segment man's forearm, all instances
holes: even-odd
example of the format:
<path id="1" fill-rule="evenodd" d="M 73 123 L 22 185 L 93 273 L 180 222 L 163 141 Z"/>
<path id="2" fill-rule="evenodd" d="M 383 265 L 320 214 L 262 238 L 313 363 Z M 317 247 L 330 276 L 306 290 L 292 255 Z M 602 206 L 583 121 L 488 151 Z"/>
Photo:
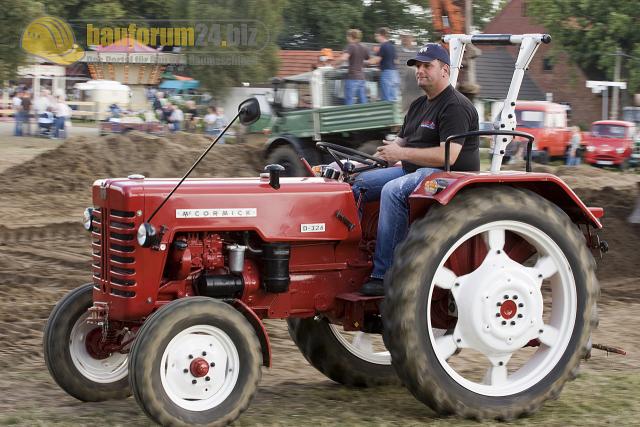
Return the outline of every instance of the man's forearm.
<path id="1" fill-rule="evenodd" d="M 426 148 L 418 148 L 402 147 L 402 153 L 401 160 L 410 162 L 420 166 L 433 167 L 440 168 L 444 166 L 444 161 L 445 153 L 444 144 L 439 145 L 441 146 Z M 450 155 L 450 164 L 453 164 L 457 160 L 461 147 L 459 144 L 451 144 Z"/>

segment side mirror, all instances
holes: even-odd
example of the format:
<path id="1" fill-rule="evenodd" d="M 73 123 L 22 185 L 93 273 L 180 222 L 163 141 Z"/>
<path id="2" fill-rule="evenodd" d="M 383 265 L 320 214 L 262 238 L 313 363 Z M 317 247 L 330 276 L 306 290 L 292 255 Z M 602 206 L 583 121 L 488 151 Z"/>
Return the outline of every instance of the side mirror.
<path id="1" fill-rule="evenodd" d="M 239 119 L 242 124 L 246 126 L 250 125 L 256 122 L 260 117 L 260 106 L 257 98 L 253 97 L 246 100 L 242 102 L 238 108 L 239 114 Z"/>

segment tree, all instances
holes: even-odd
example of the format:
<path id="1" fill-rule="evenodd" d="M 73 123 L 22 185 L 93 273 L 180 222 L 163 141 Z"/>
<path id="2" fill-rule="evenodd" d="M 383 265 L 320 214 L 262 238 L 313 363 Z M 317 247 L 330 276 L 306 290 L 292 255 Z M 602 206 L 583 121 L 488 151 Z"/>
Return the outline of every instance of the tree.
<path id="1" fill-rule="evenodd" d="M 16 76 L 17 67 L 24 64 L 27 56 L 26 52 L 23 51 L 20 44 L 22 34 L 29 22 L 43 14 L 44 8 L 40 2 L 33 0 L 4 0 L 0 12 L 0 81 L 12 79 Z"/>
<path id="2" fill-rule="evenodd" d="M 623 76 L 629 76 L 629 89 L 636 92 L 640 87 L 640 33 L 636 30 L 639 19 L 640 0 L 627 0 L 623 2 L 615 2 L 607 0 L 567 0 L 559 2 L 552 0 L 530 0 L 527 4 L 527 13 L 550 32 L 556 47 L 561 46 L 562 50 L 568 52 L 570 58 L 590 76 L 597 78 L 613 79 L 616 49 L 621 49 L 623 53 L 632 57 L 622 61 L 623 67 Z"/>
<path id="3" fill-rule="evenodd" d="M 282 27 L 282 14 L 286 0 L 222 0 L 214 3 L 204 0 L 177 1 L 173 15 L 177 19 L 187 19 L 198 31 L 198 46 L 182 51 L 195 61 L 203 61 L 203 65 L 189 65 L 189 73 L 201 82 L 214 95 L 223 95 L 227 88 L 238 85 L 243 82 L 266 81 L 276 74 L 278 65 L 276 38 Z M 182 26 L 187 24 L 183 21 L 175 21 Z M 204 19 L 200 17 L 216 17 L 211 19 Z M 241 40 L 235 44 L 232 39 Z"/>
<path id="4" fill-rule="evenodd" d="M 286 9 L 283 30 L 278 40 L 280 46 L 285 49 L 294 49 L 298 48 L 313 49 L 327 48 L 342 49 L 346 43 L 346 31 L 351 28 L 362 28 L 364 5 L 361 1 L 345 0 L 289 0 Z"/>

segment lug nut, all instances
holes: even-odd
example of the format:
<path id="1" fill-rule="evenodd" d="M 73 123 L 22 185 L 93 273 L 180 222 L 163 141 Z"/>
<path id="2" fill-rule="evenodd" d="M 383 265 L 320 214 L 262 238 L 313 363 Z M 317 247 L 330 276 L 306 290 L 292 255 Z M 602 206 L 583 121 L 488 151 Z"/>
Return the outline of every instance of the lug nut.
<path id="1" fill-rule="evenodd" d="M 503 324 L 501 325 L 506 325 L 507 323 L 507 322 L 503 320 L 501 323 Z"/>
<path id="2" fill-rule="evenodd" d="M 189 354 L 188 357 L 189 359 L 193 359 L 193 355 Z"/>
<path id="3" fill-rule="evenodd" d="M 510 323 L 512 326 L 516 324 L 516 322 L 515 321 L 511 321 Z"/>
<path id="4" fill-rule="evenodd" d="M 521 318 L 524 316 L 521 314 L 516 315 L 519 317 L 517 318 Z"/>
<path id="5" fill-rule="evenodd" d="M 210 381 L 210 377 L 208 376 L 206 376 L 205 379 L 205 381 Z"/>
<path id="6" fill-rule="evenodd" d="M 215 363 L 213 362 L 211 362 L 210 365 L 211 367 L 215 367 Z"/>
<path id="7" fill-rule="evenodd" d="M 518 305 L 519 307 L 523 307 L 525 305 L 523 303 L 519 303 Z"/>
<path id="8" fill-rule="evenodd" d="M 202 356 L 206 356 L 207 354 L 204 350 L 202 353 Z"/>
<path id="9" fill-rule="evenodd" d="M 496 313 L 496 316 L 497 318 L 500 317 L 500 313 Z"/>
<path id="10" fill-rule="evenodd" d="M 512 299 L 517 300 L 518 298 L 517 294 L 516 296 L 515 294 L 512 298 Z"/>
<path id="11" fill-rule="evenodd" d="M 504 295 L 503 297 L 506 301 L 509 297 L 508 295 Z"/>
<path id="12" fill-rule="evenodd" d="M 499 307 L 503 304 L 501 302 L 497 302 L 497 306 Z"/>
<path id="13" fill-rule="evenodd" d="M 194 378 L 192 381 L 192 385 L 193 383 L 195 385 L 197 382 L 196 378 L 195 380 Z"/>
<path id="14" fill-rule="evenodd" d="M 186 369 L 183 369 L 184 374 L 185 373 L 188 373 L 189 372 L 188 369 L 184 368 Z"/>

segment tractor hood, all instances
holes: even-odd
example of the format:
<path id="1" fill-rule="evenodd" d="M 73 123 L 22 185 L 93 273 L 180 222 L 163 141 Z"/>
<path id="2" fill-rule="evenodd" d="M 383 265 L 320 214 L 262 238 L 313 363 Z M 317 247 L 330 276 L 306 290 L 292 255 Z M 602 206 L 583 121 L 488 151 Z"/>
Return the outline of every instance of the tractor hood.
<path id="1" fill-rule="evenodd" d="M 299 178 L 289 178 L 281 177 L 280 188 L 276 190 L 270 186 L 268 178 L 242 178 L 186 179 L 150 222 L 157 228 L 166 227 L 166 233 L 170 235 L 176 232 L 254 230 L 266 241 L 323 240 L 342 240 L 356 236 L 359 230 L 355 200 L 349 184 L 317 177 Z M 139 177 L 130 179 L 112 179 L 96 181 L 93 187 L 94 207 L 104 210 L 123 212 L 135 218 L 135 227 L 146 221 L 180 180 L 176 179 L 148 179 Z M 348 222 L 355 226 L 349 227 Z"/>

